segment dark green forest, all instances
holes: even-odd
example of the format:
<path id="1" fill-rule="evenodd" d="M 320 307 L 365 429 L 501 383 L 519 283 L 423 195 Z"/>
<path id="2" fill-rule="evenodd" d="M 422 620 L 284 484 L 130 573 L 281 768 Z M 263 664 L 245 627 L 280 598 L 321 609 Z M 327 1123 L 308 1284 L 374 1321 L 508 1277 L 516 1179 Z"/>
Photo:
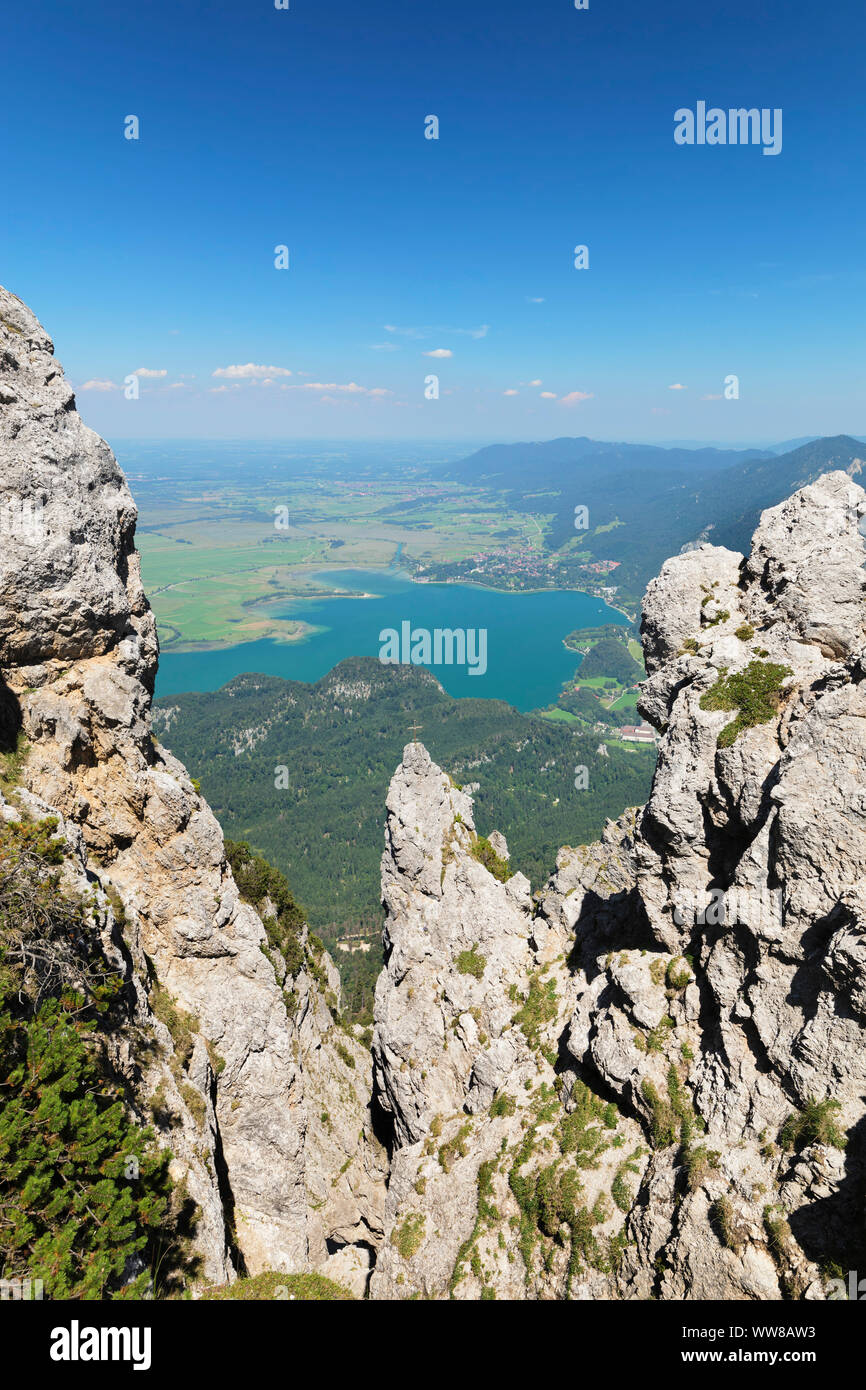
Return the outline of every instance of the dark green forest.
<path id="1" fill-rule="evenodd" d="M 615 638 L 602 638 L 593 645 L 582 661 L 578 673 L 578 679 L 588 679 L 599 676 L 610 677 L 624 685 L 632 685 L 643 679 L 645 674 L 638 662 L 633 658 L 622 641 Z"/>
<path id="2" fill-rule="evenodd" d="M 218 692 L 165 697 L 154 708 L 154 732 L 196 777 L 228 837 L 249 843 L 282 871 L 313 926 L 331 950 L 345 932 L 367 931 L 374 936 L 374 949 L 364 955 L 334 954 L 351 998 L 344 1000 L 346 1009 L 356 1013 L 379 968 L 380 872 L 387 787 L 407 743 L 416 736 L 457 783 L 473 788 L 478 833 L 500 829 L 508 840 L 513 868 L 522 870 L 537 888 L 552 871 L 559 847 L 597 839 L 606 819 L 646 800 L 654 765 L 655 749 L 609 745 L 607 758 L 598 754 L 599 735 L 516 711 L 504 702 L 451 698 L 423 668 L 381 665 L 375 658 L 351 658 L 313 685 L 254 674 L 239 676 Z M 589 788 L 575 791 L 575 768 L 581 764 L 589 770 Z"/>

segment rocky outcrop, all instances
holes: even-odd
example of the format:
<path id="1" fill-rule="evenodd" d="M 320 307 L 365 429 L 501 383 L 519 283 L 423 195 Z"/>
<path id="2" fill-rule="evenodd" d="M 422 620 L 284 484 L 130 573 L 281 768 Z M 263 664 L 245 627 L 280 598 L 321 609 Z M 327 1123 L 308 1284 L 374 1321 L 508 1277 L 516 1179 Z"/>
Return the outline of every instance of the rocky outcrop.
<path id="1" fill-rule="evenodd" d="M 179 1189 L 196 1210 L 194 1243 L 206 1280 L 224 1283 L 239 1271 L 318 1269 L 372 1298 L 825 1298 L 828 1267 L 863 1267 L 866 977 L 866 617 L 862 527 L 866 495 L 845 473 L 830 473 L 763 514 L 748 557 L 703 544 L 668 561 L 647 592 L 642 623 L 647 672 L 639 709 L 661 734 L 650 801 L 607 826 L 598 844 L 561 849 L 551 879 L 537 892 L 511 867 L 505 838 L 477 834 L 472 801 L 416 742 L 408 745 L 389 789 L 382 876 L 385 964 L 376 992 L 372 1053 L 340 1016 L 339 978 L 327 955 L 304 930 L 291 976 L 268 916 L 241 899 L 215 818 L 184 767 L 152 737 L 151 700 L 159 648 L 134 549 L 135 506 L 109 448 L 82 424 L 49 339 L 24 304 L 0 290 L 0 743 L 14 754 L 17 785 L 0 794 L 0 817 L 53 815 L 70 849 L 64 871 L 70 891 L 92 894 L 102 951 L 127 978 L 128 1029 L 110 1045 L 135 1111 L 158 1126 Z"/>
<path id="2" fill-rule="evenodd" d="M 506 840 L 497 832 L 484 841 L 475 831 L 471 801 L 416 743 L 408 745 L 389 789 L 386 846 L 382 868 L 386 961 L 376 992 L 373 1048 L 377 1101 L 391 1122 L 393 1148 L 386 1213 L 387 1236 L 370 1287 L 374 1298 L 437 1297 L 591 1297 L 608 1291 L 624 1214 L 606 1195 L 627 1160 L 637 1172 L 642 1158 L 639 1126 L 587 1092 L 573 1066 L 562 1067 L 561 1041 L 582 983 L 566 961 L 577 904 L 569 898 L 573 885 L 550 891 L 546 913 L 540 914 L 524 875 L 509 872 Z M 540 1219 L 554 1241 L 543 1266 L 539 1261 Z M 580 860 L 592 880 L 592 853 Z"/>
<path id="3" fill-rule="evenodd" d="M 372 1285 L 375 1296 L 725 1298 L 825 1298 L 827 1267 L 857 1268 L 866 1251 L 863 1196 L 866 1059 L 862 1044 L 866 992 L 864 663 L 866 630 L 861 522 L 866 496 L 844 473 L 832 473 L 763 514 L 749 557 L 705 545 L 668 561 L 645 595 L 643 631 L 648 673 L 640 710 L 661 732 L 658 765 L 648 805 L 608 826 L 599 844 L 561 851 L 550 883 L 532 899 L 527 884 L 477 841 L 470 802 L 417 745 L 409 745 L 390 789 L 383 875 L 387 961 L 377 992 L 374 1055 L 378 1100 L 394 1126 L 385 1241 Z"/>
<path id="4" fill-rule="evenodd" d="M 664 732 L 652 793 L 639 825 L 636 886 L 653 940 L 674 956 L 688 955 L 694 980 L 676 994 L 675 1020 L 693 1055 L 684 1078 L 707 1133 L 700 1145 L 719 1159 L 699 1187 L 676 1211 L 656 1193 L 635 1229 L 638 1253 L 629 1255 L 635 1287 L 665 1297 L 776 1297 L 789 1292 L 821 1297 L 819 1266 L 861 1258 L 863 1253 L 862 1142 L 865 1065 L 862 1047 L 863 875 L 866 835 L 863 656 L 866 628 L 861 520 L 866 496 L 844 473 L 831 473 L 764 513 L 747 560 L 708 547 L 668 562 L 648 590 L 644 608 L 644 640 L 648 671 L 641 712 Z M 715 1202 L 717 1215 L 730 1204 L 739 1233 L 718 1269 L 718 1249 L 709 1243 L 705 1207 Z M 778 1146 L 780 1128 L 791 1114 L 811 1116 L 792 1150 Z M 661 1252 L 667 1272 L 655 1280 L 644 1266 Z M 671 1186 L 672 1159 L 658 1159 L 658 1182 Z M 845 1151 L 832 1142 L 836 1129 L 849 1137 Z"/>
<path id="5" fill-rule="evenodd" d="M 378 1159 L 363 1156 L 370 1125 L 367 1087 L 340 1086 L 339 1069 L 317 1060 L 335 1041 L 340 994 L 329 963 L 330 990 L 322 989 L 306 966 L 296 981 L 285 980 L 285 963 L 266 947 L 260 916 L 241 899 L 226 860 L 221 829 L 184 768 L 151 735 L 150 708 L 158 655 L 155 623 L 143 592 L 134 540 L 136 512 L 128 487 L 107 445 L 83 424 L 49 338 L 26 306 L 0 289 L 0 689 L 4 742 L 22 749 L 21 790 L 60 818 L 85 871 L 106 896 L 138 1004 L 138 1023 L 153 1030 L 160 1044 L 156 1060 L 132 1062 L 141 1107 L 165 1118 L 162 1137 L 174 1154 L 173 1173 L 201 1210 L 195 1239 L 205 1278 L 217 1283 L 245 1270 L 321 1268 L 363 1228 L 365 1242 L 351 1274 L 357 1288 L 376 1226 Z M 334 1095 L 328 1112 L 341 1115 L 343 1142 L 321 1133 L 324 1094 Z M 348 1033 L 339 1044 L 363 1077 L 367 1054 Z M 314 1207 L 309 1193 L 328 1189 Z"/>

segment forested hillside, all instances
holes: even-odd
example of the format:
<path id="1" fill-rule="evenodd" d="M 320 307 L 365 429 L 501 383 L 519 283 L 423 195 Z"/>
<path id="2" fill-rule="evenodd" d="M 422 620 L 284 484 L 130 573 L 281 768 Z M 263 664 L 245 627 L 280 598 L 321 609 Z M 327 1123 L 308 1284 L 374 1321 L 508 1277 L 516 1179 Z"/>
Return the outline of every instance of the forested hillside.
<path id="1" fill-rule="evenodd" d="M 552 551 L 575 540 L 574 511 L 577 503 L 587 507 L 591 526 L 580 552 L 598 561 L 617 560 L 614 580 L 620 601 L 638 602 L 646 585 L 668 557 L 701 540 L 746 551 L 762 510 L 779 503 L 794 490 L 837 468 L 858 475 L 865 446 L 855 437 L 840 435 L 812 440 L 781 455 L 759 450 L 680 449 L 603 443 L 587 439 L 562 439 L 542 442 L 490 446 L 443 470 L 448 477 L 507 490 L 509 507 L 536 513 L 542 489 L 551 518 L 546 539 Z"/>
<path id="2" fill-rule="evenodd" d="M 368 955 L 336 955 L 346 979 L 356 975 L 368 983 L 378 962 L 379 880 L 384 802 L 390 777 L 413 733 L 458 780 L 473 786 L 480 833 L 499 828 L 507 837 L 514 867 L 526 873 L 536 888 L 551 871 L 560 845 L 592 841 L 608 818 L 647 799 L 655 750 L 608 744 L 606 755 L 598 753 L 601 736 L 518 712 L 502 702 L 448 697 L 431 674 L 419 668 L 381 666 L 374 658 L 346 660 L 314 686 L 255 674 L 238 677 L 218 692 L 167 697 L 154 708 L 154 729 L 161 740 L 191 768 L 230 838 L 248 841 L 284 872 L 312 924 L 330 947 L 342 932 L 367 928 L 376 936 Z M 579 765 L 587 768 L 588 787 L 574 788 Z"/>
<path id="3" fill-rule="evenodd" d="M 610 677 L 623 684 L 632 684 L 644 679 L 644 671 L 631 655 L 622 641 L 614 638 L 603 638 L 593 645 L 583 660 L 577 674 L 581 680 L 597 677 Z"/>

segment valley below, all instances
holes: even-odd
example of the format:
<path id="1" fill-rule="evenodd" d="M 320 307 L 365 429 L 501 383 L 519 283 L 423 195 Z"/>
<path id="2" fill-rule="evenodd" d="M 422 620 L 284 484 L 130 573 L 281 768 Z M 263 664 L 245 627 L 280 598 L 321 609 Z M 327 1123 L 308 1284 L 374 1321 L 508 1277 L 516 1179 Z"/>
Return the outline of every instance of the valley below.
<path id="1" fill-rule="evenodd" d="M 718 510 L 718 533 L 745 525 L 753 500 L 783 489 L 760 511 L 742 551 L 699 540 L 688 527 L 649 580 L 641 602 L 640 637 L 626 614 L 561 584 L 483 585 L 491 551 L 440 562 L 473 561 L 474 580 L 443 574 L 415 537 L 398 554 L 350 554 L 310 568 L 310 553 L 293 575 L 317 619 L 344 603 L 341 626 L 312 622 L 285 650 L 317 655 L 309 628 L 338 632 L 312 680 L 254 671 L 232 674 L 218 689 L 176 690 L 153 700 L 161 657 L 136 543 L 136 505 L 109 447 L 81 423 L 74 397 L 35 316 L 0 289 L 0 341 L 17 388 L 5 387 L 0 436 L 4 487 L 29 516 L 39 502 L 41 544 L 25 528 L 6 530 L 0 551 L 0 1253 L 4 1284 L 37 1281 L 49 1300 L 812 1302 L 842 1299 L 865 1255 L 866 832 L 862 797 L 866 634 L 863 517 L 857 440 L 823 439 L 773 457 L 759 450 L 734 465 L 741 481 L 737 518 Z M 199 543 L 144 527 L 144 569 L 162 565 L 160 594 L 185 594 L 179 632 L 223 645 L 164 658 L 199 662 L 245 651 L 226 639 L 227 608 L 203 600 L 199 582 L 258 609 L 265 536 L 213 543 L 213 515 Z M 495 698 L 483 675 L 449 689 L 449 671 L 384 661 L 364 647 L 376 627 L 464 627 L 489 614 L 490 671 L 513 698 Z M 636 575 L 650 553 L 635 546 L 620 493 L 563 565 Z M 175 505 L 205 508 L 201 474 L 177 476 Z M 286 625 L 299 622 L 300 594 L 279 597 Z M 567 440 L 560 451 L 595 456 L 608 447 Z"/>

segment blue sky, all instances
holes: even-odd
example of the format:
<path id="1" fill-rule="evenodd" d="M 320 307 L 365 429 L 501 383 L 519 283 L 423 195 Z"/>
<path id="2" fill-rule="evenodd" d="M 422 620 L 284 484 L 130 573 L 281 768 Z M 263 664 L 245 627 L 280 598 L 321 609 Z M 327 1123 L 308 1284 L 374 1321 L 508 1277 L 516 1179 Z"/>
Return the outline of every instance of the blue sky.
<path id="1" fill-rule="evenodd" d="M 53 336 L 87 422 L 110 437 L 245 436 L 496 440 L 586 434 L 599 438 L 769 440 L 814 433 L 866 433 L 866 366 L 863 347 L 866 108 L 861 93 L 866 18 L 861 2 L 807 3 L 594 0 L 581 12 L 568 0 L 356 4 L 295 0 L 282 12 L 267 0 L 161 1 L 137 6 L 47 1 L 4 16 L 4 213 L 0 227 L 0 281 L 30 303 Z M 702 100 L 719 107 L 783 108 L 783 149 L 776 157 L 755 146 L 676 146 L 673 112 Z M 119 383 L 143 367 L 139 398 L 126 401 Z M 739 377 L 739 400 L 719 399 L 727 375 Z M 574 245 L 589 246 L 589 270 L 573 269 Z M 140 140 L 124 140 L 124 117 L 139 116 Z M 290 247 L 290 269 L 274 269 L 274 246 Z M 424 399 L 424 378 L 439 375 L 440 399 Z M 424 140 L 424 120 L 438 115 L 440 140 Z"/>

